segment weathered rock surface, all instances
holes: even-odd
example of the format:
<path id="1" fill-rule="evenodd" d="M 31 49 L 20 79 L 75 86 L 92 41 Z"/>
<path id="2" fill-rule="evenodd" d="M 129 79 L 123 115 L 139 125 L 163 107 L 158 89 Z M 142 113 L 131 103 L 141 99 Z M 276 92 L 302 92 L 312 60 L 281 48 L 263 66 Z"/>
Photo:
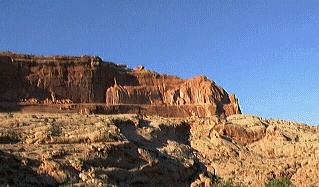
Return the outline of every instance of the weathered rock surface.
<path id="1" fill-rule="evenodd" d="M 205 186 L 210 186 L 215 183 L 222 183 L 231 179 L 234 184 L 243 185 L 251 187 L 262 186 L 270 179 L 288 178 L 296 186 L 319 186 L 318 156 L 319 150 L 318 127 L 283 120 L 267 119 L 249 115 L 234 115 L 228 118 L 210 117 L 171 118 L 153 117 L 142 117 L 138 115 L 91 115 L 71 113 L 58 114 L 40 113 L 27 114 L 15 113 L 10 114 L 0 113 L 0 181 L 3 186 L 130 186 L 190 186 L 194 187 Z"/>
<path id="2" fill-rule="evenodd" d="M 12 116 L 0 115 L 1 124 L 0 135 L 0 161 L 14 159 L 14 162 L 1 162 L 0 167 L 1 185 L 20 186 L 56 186 L 60 185 L 79 186 L 189 186 L 206 167 L 193 155 L 194 150 L 188 145 L 188 139 L 189 125 L 182 123 L 174 123 L 168 124 L 166 120 L 141 119 L 137 116 L 105 116 L 72 114 L 22 114 L 16 113 Z M 14 168 L 23 167 L 29 169 L 18 171 Z M 15 176 L 9 175 L 13 172 Z M 32 179 L 33 183 L 28 182 Z"/>
<path id="3" fill-rule="evenodd" d="M 241 115 L 239 105 L 234 95 L 229 95 L 220 87 L 204 76 L 200 76 L 185 80 L 173 76 L 151 72 L 142 67 L 131 70 L 125 66 L 103 61 L 99 57 L 85 56 L 78 57 L 60 56 L 47 57 L 9 53 L 0 53 L 0 110 L 16 109 L 23 112 L 0 113 L 0 186 L 145 186 L 189 186 L 193 187 L 206 186 L 231 180 L 234 184 L 252 187 L 263 186 L 270 179 L 288 178 L 296 186 L 319 186 L 319 148 L 318 127 L 288 121 L 273 119 L 265 119 L 250 115 Z M 120 115 L 99 115 L 103 113 Z M 121 113 L 134 113 L 124 115 Z M 164 118 L 164 116 L 176 118 Z"/>
<path id="4" fill-rule="evenodd" d="M 228 116 L 241 113 L 237 100 L 233 94 L 229 95 L 220 87 L 213 82 L 209 80 L 204 76 L 200 76 L 185 80 L 174 76 L 161 74 L 141 68 L 129 69 L 124 65 L 119 65 L 109 62 L 102 61 L 99 57 L 91 56 L 82 56 L 78 57 L 64 56 L 50 56 L 46 57 L 42 56 L 27 55 L 5 52 L 0 53 L 1 74 L 0 75 L 0 102 L 11 102 L 23 101 L 34 105 L 39 104 L 62 104 L 58 107 L 76 111 L 83 109 L 83 105 L 76 105 L 85 103 L 94 104 L 96 107 L 85 107 L 88 109 L 100 113 L 137 113 L 143 115 L 157 115 L 170 117 L 209 116 Z M 99 102 L 99 106 L 95 105 Z"/>
<path id="5" fill-rule="evenodd" d="M 264 119 L 256 116 L 246 115 L 234 115 L 224 119 L 215 119 L 211 118 L 189 121 L 188 123 L 192 124 L 190 143 L 191 147 L 200 152 L 203 157 L 202 162 L 208 163 L 207 168 L 214 171 L 215 175 L 222 177 L 224 181 L 231 179 L 235 184 L 239 184 L 247 186 L 264 186 L 267 181 L 273 179 L 288 178 L 296 186 L 319 186 L 319 181 L 318 179 L 319 173 L 316 166 L 319 158 L 316 154 L 319 150 L 318 134 L 319 128 L 314 126 L 288 121 L 273 119 Z"/>

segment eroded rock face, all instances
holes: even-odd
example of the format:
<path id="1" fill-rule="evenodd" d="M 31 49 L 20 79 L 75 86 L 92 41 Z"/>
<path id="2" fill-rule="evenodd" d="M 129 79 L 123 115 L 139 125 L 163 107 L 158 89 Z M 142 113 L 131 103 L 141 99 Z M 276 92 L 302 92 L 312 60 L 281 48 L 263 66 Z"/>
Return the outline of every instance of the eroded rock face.
<path id="1" fill-rule="evenodd" d="M 246 115 L 233 115 L 225 119 L 213 117 L 196 119 L 190 119 L 187 123 L 191 124 L 191 131 L 190 146 L 202 154 L 202 162 L 209 163 L 206 170 L 213 171 L 217 176 L 221 176 L 226 181 L 231 178 L 234 184 L 240 184 L 240 186 L 264 186 L 270 180 L 275 179 L 288 178 L 293 184 L 293 186 L 318 186 L 319 183 L 317 166 L 313 166 L 318 163 L 318 158 L 317 154 L 319 147 L 317 139 L 318 127 L 303 124 L 294 122 L 275 119 L 264 119 L 258 116 Z M 204 180 L 196 180 L 201 184 L 193 186 L 204 186 Z"/>
<path id="2" fill-rule="evenodd" d="M 204 76 L 200 76 L 185 80 L 174 76 L 161 74 L 141 68 L 131 69 L 127 69 L 125 65 L 119 65 L 109 62 L 102 61 L 99 57 L 91 56 L 82 56 L 78 57 L 64 56 L 49 56 L 47 57 L 4 52 L 0 54 L 0 63 L 2 67 L 0 77 L 1 81 L 0 86 L 0 101 L 25 101 L 35 103 L 47 104 L 84 103 L 104 103 L 107 105 L 100 107 L 100 113 L 138 113 L 142 115 L 158 115 L 167 117 L 212 116 L 216 115 L 224 117 L 241 113 L 237 100 L 233 94 L 229 95 L 219 86 Z M 116 111 L 111 110 L 110 105 L 115 106 Z"/>
<path id="3" fill-rule="evenodd" d="M 250 187 L 263 186 L 271 179 L 288 178 L 296 187 L 313 186 L 319 186 L 319 158 L 318 127 L 283 120 L 267 119 L 250 115 L 234 115 L 227 118 L 212 117 L 166 118 L 156 116 L 144 117 L 137 115 L 85 115 L 81 114 L 27 113 L 0 113 L 0 181 L 2 186 L 126 186 L 130 187 L 167 186 L 189 186 L 193 187 L 208 186 L 220 186 L 230 179 L 234 182 L 232 186 L 246 186 Z"/>
<path id="4" fill-rule="evenodd" d="M 42 56 L 25 55 L 13 53 L 0 53 L 0 63 L 3 68 L 1 68 L 1 79 L 2 80 L 0 87 L 0 101 L 14 101 L 34 99 L 39 100 L 37 101 L 44 104 L 47 99 L 47 103 L 57 103 L 64 99 L 68 99 L 75 103 L 101 103 L 105 102 L 104 93 L 106 89 L 113 84 L 113 79 L 123 72 L 125 68 L 111 63 L 103 62 L 99 57 L 91 56 L 69 57 L 71 56 L 50 56 L 46 57 Z M 126 82 L 134 82 L 134 79 L 128 76 L 121 76 L 121 81 Z"/>
<path id="5" fill-rule="evenodd" d="M 10 117 L 0 113 L 0 119 L 3 125 L 0 129 L 0 176 L 1 185 L 6 186 L 54 186 L 62 185 L 67 186 L 121 186 L 136 187 L 141 186 L 145 187 L 152 186 L 189 186 L 205 168 L 193 154 L 194 150 L 188 145 L 189 126 L 185 123 L 174 123 L 159 117 L 143 119 L 136 115 L 118 115 L 114 116 L 104 115 L 93 115 L 87 116 L 79 114 L 66 115 L 62 114 L 22 114 L 16 113 Z M 11 125 L 19 128 L 12 131 L 7 129 Z"/>

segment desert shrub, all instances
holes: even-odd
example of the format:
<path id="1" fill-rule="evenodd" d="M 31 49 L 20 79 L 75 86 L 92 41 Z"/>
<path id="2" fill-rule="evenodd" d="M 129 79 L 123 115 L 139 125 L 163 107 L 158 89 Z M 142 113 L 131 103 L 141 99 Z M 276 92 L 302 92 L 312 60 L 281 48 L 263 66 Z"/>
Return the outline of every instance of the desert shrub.
<path id="1" fill-rule="evenodd" d="M 5 117 L 6 118 L 13 118 L 14 117 L 12 113 L 8 113 Z"/>
<path id="2" fill-rule="evenodd" d="M 220 178 L 215 178 L 215 183 L 211 185 L 213 186 L 210 187 L 246 187 L 238 184 L 236 184 L 234 183 L 232 178 L 228 179 L 226 182 L 222 182 L 221 183 Z"/>
<path id="3" fill-rule="evenodd" d="M 49 129 L 51 133 L 51 136 L 58 136 L 62 133 L 62 129 L 57 125 L 56 124 L 52 124 Z"/>
<path id="4" fill-rule="evenodd" d="M 39 118 L 35 115 L 31 115 L 31 118 L 36 119 L 37 119 Z"/>
<path id="5" fill-rule="evenodd" d="M 22 122 L 22 126 L 28 126 L 29 124 L 25 122 Z"/>
<path id="6" fill-rule="evenodd" d="M 268 183 L 266 183 L 265 187 L 287 187 L 291 186 L 292 182 L 288 179 L 286 178 L 282 178 L 280 179 L 273 179 L 268 181 Z"/>
<path id="7" fill-rule="evenodd" d="M 14 141 L 14 142 L 18 141 L 21 136 L 21 134 L 11 129 L 1 128 L 0 131 L 0 142 L 7 142 Z"/>

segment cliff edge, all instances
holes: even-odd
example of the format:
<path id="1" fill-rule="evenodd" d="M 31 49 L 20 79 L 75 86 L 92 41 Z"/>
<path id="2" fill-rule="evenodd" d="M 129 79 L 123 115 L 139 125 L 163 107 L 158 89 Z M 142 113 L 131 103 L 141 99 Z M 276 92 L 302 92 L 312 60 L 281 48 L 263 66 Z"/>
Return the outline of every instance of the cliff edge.
<path id="1" fill-rule="evenodd" d="M 143 115 L 156 115 L 168 117 L 184 117 L 195 116 L 204 117 L 217 115 L 223 117 L 241 113 L 237 100 L 233 94 L 229 94 L 222 88 L 204 76 L 199 76 L 189 79 L 182 79 L 175 76 L 157 73 L 152 71 L 146 70 L 142 67 L 133 69 L 129 69 L 124 65 L 120 65 L 110 62 L 105 62 L 101 58 L 94 56 L 38 56 L 7 52 L 0 52 L 0 59 L 1 68 L 0 79 L 0 102 L 4 103 L 13 102 L 20 102 L 36 104 L 56 105 L 69 104 L 68 109 L 78 112 L 84 106 L 93 112 L 110 114 L 123 113 L 137 113 Z"/>

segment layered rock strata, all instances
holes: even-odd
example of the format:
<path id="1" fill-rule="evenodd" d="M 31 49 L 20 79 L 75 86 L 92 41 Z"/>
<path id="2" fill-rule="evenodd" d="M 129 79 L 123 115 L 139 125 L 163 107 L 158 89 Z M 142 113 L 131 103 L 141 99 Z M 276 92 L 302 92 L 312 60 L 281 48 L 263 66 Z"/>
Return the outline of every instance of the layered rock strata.
<path id="1" fill-rule="evenodd" d="M 34 103 L 49 104 L 82 103 L 99 103 L 99 111 L 103 113 L 138 113 L 142 115 L 157 115 L 170 117 L 207 116 L 211 116 L 218 115 L 223 117 L 241 113 L 237 100 L 233 94 L 229 95 L 220 87 L 204 76 L 200 76 L 185 80 L 172 75 L 161 74 L 141 68 L 129 69 L 124 65 L 120 65 L 110 62 L 105 62 L 101 58 L 94 56 L 81 56 L 77 57 L 67 56 L 40 56 L 28 55 L 6 52 L 2 52 L 0 55 L 1 72 L 0 77 L 1 81 L 0 86 L 0 102 L 32 101 Z"/>

